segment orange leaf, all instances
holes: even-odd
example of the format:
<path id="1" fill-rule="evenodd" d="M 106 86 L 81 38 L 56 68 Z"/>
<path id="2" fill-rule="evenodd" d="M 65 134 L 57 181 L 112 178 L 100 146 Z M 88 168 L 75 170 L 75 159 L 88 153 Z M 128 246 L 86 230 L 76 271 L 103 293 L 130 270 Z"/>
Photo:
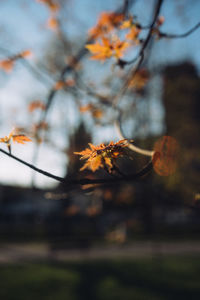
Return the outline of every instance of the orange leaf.
<path id="1" fill-rule="evenodd" d="M 93 105 L 91 104 L 86 104 L 88 105 L 81 106 L 79 107 L 79 111 L 82 113 L 84 113 L 91 110 L 93 107 Z"/>
<path id="2" fill-rule="evenodd" d="M 69 87 L 73 87 L 75 84 L 75 80 L 73 79 L 68 79 L 65 81 L 65 85 Z"/>
<path id="3" fill-rule="evenodd" d="M 102 12 L 100 16 L 96 25 L 97 26 L 95 26 L 89 30 L 89 35 L 94 39 L 104 35 L 104 34 L 108 33 L 118 26 L 123 21 L 124 17 L 124 15 L 120 13 L 108 12 Z"/>
<path id="4" fill-rule="evenodd" d="M 37 2 L 40 2 L 48 6 L 49 9 L 53 12 L 55 12 L 59 10 L 59 4 L 54 2 L 53 0 L 37 0 Z"/>
<path id="5" fill-rule="evenodd" d="M 130 40 L 132 40 L 136 43 L 140 42 L 138 40 L 138 38 L 137 40 L 139 33 L 140 35 L 141 30 L 135 23 L 134 25 L 133 18 L 134 17 L 130 17 L 129 19 L 124 21 L 120 27 L 120 29 L 129 29 L 129 31 L 126 35 L 126 38 Z"/>
<path id="6" fill-rule="evenodd" d="M 138 38 L 137 40 L 139 34 L 141 30 L 137 27 L 136 26 L 132 26 L 129 32 L 129 33 L 126 34 L 126 38 L 130 40 L 133 40 L 137 45 L 139 42 Z"/>
<path id="7" fill-rule="evenodd" d="M 23 51 L 19 54 L 22 58 L 24 58 L 28 56 L 32 56 L 32 52 L 29 50 L 25 50 Z"/>
<path id="8" fill-rule="evenodd" d="M 99 60 L 106 61 L 104 60 L 113 56 L 117 58 L 117 59 L 123 56 L 124 52 L 130 45 L 130 44 L 125 41 L 120 41 L 119 37 L 112 41 L 104 37 L 102 37 L 102 43 L 97 42 L 94 44 L 89 44 L 85 46 L 93 55 L 89 58 L 95 60 Z"/>
<path id="9" fill-rule="evenodd" d="M 164 136 L 155 143 L 154 148 L 155 154 L 154 152 L 153 161 L 152 159 L 154 169 L 156 173 L 157 173 L 161 176 L 168 176 L 174 173 L 177 167 L 177 163 L 178 151 L 179 149 L 177 141 L 172 137 L 168 136 Z"/>
<path id="10" fill-rule="evenodd" d="M 65 85 L 64 81 L 58 80 L 60 81 L 57 81 L 54 87 L 55 90 L 59 90 L 63 89 Z"/>
<path id="11" fill-rule="evenodd" d="M 133 88 L 137 91 L 139 91 L 143 90 L 143 89 L 149 80 L 150 76 L 148 71 L 146 69 L 142 68 L 143 69 L 138 70 L 132 79 L 129 84 L 129 88 Z"/>
<path id="12" fill-rule="evenodd" d="M 24 135 L 14 135 L 12 136 L 13 142 L 16 142 L 21 144 L 25 144 L 25 142 L 29 142 L 32 141 L 31 139 Z"/>
<path id="13" fill-rule="evenodd" d="M 46 108 L 45 104 L 43 103 L 41 102 L 43 101 L 38 100 L 34 100 L 36 101 L 32 101 L 29 105 L 28 108 L 29 112 L 32 112 L 36 110 L 37 109 L 45 110 Z"/>
<path id="14" fill-rule="evenodd" d="M 93 117 L 97 119 L 101 119 L 103 115 L 103 111 L 99 109 L 94 109 L 92 112 Z"/>
<path id="15" fill-rule="evenodd" d="M 94 172 L 98 169 L 100 168 L 98 167 L 102 167 L 102 160 L 101 156 L 97 155 L 97 156 L 91 159 L 90 164 L 90 169 Z"/>
<path id="16" fill-rule="evenodd" d="M 105 164 L 107 165 L 109 170 L 113 167 L 112 163 L 114 159 L 115 160 L 119 157 L 124 155 L 125 154 L 123 150 L 123 148 L 128 146 L 127 140 L 125 139 L 116 143 L 110 142 L 107 146 L 102 143 L 102 144 L 96 146 L 90 143 L 89 144 L 90 148 L 86 148 L 86 149 L 80 152 L 75 152 L 73 153 L 79 155 L 83 156 L 79 159 L 87 159 L 86 163 L 83 166 L 80 170 L 82 171 L 83 170 L 87 168 L 91 169 L 93 172 L 100 168 L 104 168 Z"/>
<path id="17" fill-rule="evenodd" d="M 6 60 L 1 60 L 0 63 L 0 68 L 4 70 L 4 71 L 8 73 L 12 71 L 14 64 L 15 61 L 11 59 L 4 59 Z"/>
<path id="18" fill-rule="evenodd" d="M 59 24 L 57 19 L 54 17 L 50 17 L 47 22 L 47 27 L 55 31 L 59 28 Z"/>
<path id="19" fill-rule="evenodd" d="M 161 26 L 165 21 L 165 17 L 163 16 L 159 16 L 156 22 L 157 26 Z"/>

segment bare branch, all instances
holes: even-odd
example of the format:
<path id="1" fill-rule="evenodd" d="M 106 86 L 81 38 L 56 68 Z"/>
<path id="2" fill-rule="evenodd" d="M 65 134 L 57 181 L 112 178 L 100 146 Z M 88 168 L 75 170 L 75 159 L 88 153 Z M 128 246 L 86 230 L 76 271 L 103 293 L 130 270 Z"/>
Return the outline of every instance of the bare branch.
<path id="1" fill-rule="evenodd" d="M 90 179 L 86 178 L 82 179 L 65 179 L 61 177 L 55 175 L 38 168 L 31 164 L 30 164 L 23 160 L 9 153 L 2 149 L 0 149 L 0 152 L 12 158 L 22 164 L 43 175 L 63 183 L 67 186 L 69 187 L 73 185 L 77 185 L 98 184 L 110 184 L 123 181 L 129 181 L 136 180 L 140 178 L 148 173 L 152 170 L 152 161 L 149 162 L 146 166 L 136 173 L 122 176 L 124 177 L 119 177 L 104 179 Z"/>
<path id="2" fill-rule="evenodd" d="M 191 34 L 195 31 L 200 27 L 200 22 L 196 24 L 196 25 L 186 32 L 182 34 L 173 34 L 161 32 L 159 32 L 159 37 L 168 38 L 182 38 L 186 37 Z"/>
<path id="3" fill-rule="evenodd" d="M 153 157 L 154 151 L 152 150 L 148 150 L 140 148 L 128 142 L 128 141 L 127 139 L 128 144 L 128 148 L 137 153 L 147 156 Z M 122 131 L 119 120 L 116 120 L 115 122 L 115 126 L 118 134 L 120 138 L 121 139 L 126 139 L 126 138 L 122 132 Z"/>
<path id="4" fill-rule="evenodd" d="M 125 93 L 130 83 L 133 79 L 139 69 L 140 68 L 144 58 L 144 52 L 152 36 L 154 27 L 155 24 L 157 19 L 160 12 L 163 1 L 164 0 L 158 0 L 155 10 L 153 20 L 151 24 L 150 29 L 146 38 L 137 57 L 133 59 L 133 62 L 135 62 L 138 58 L 139 60 L 136 66 L 128 73 L 127 78 L 122 88 L 121 89 L 114 98 L 113 101 L 113 106 L 116 107 L 118 101 Z"/>

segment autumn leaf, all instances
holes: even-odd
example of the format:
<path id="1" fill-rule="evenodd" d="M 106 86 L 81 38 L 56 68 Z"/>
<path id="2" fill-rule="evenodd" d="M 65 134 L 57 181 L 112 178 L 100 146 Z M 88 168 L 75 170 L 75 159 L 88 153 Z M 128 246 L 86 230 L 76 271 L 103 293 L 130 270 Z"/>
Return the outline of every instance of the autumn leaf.
<path id="1" fill-rule="evenodd" d="M 47 23 L 47 27 L 52 30 L 55 31 L 57 31 L 59 27 L 59 23 L 56 17 L 55 16 L 51 16 L 48 20 Z"/>
<path id="2" fill-rule="evenodd" d="M 2 138 L 0 138 L 0 142 L 6 144 L 10 153 L 11 153 L 11 141 L 16 142 L 21 144 L 25 144 L 27 142 L 33 141 L 25 135 L 23 134 L 14 134 L 15 129 L 14 131 L 13 129 L 9 135 Z"/>
<path id="3" fill-rule="evenodd" d="M 0 138 L 0 142 L 3 143 L 10 143 L 13 133 L 12 131 L 8 136 L 4 136 L 3 138 Z"/>
<path id="4" fill-rule="evenodd" d="M 0 61 L 0 69 L 3 69 L 5 72 L 10 73 L 13 69 L 14 65 L 16 61 L 17 60 L 23 58 L 24 58 L 31 55 L 33 53 L 29 50 L 24 50 L 26 51 L 23 51 L 6 59 Z"/>
<path id="5" fill-rule="evenodd" d="M 22 59 L 23 58 L 29 57 L 33 55 L 32 51 L 28 50 L 26 50 L 22 51 L 19 55 Z"/>
<path id="6" fill-rule="evenodd" d="M 135 44 L 139 44 L 138 36 L 141 30 L 136 26 L 135 25 L 131 27 L 129 32 L 126 34 L 126 38 L 129 40 L 135 41 L 134 42 Z"/>
<path id="7" fill-rule="evenodd" d="M 157 26 L 159 26 L 163 25 L 163 24 L 165 21 L 165 17 L 163 16 L 159 16 L 156 22 Z"/>
<path id="8" fill-rule="evenodd" d="M 123 22 L 120 27 L 120 29 L 128 29 L 132 27 L 133 23 L 133 18 L 131 17 L 127 20 L 123 21 Z"/>
<path id="9" fill-rule="evenodd" d="M 150 77 L 149 72 L 145 69 L 143 68 L 139 70 L 134 74 L 134 76 L 130 82 L 129 84 L 129 88 L 133 88 L 137 91 L 139 91 L 143 90 L 143 89 L 148 82 Z"/>
<path id="10" fill-rule="evenodd" d="M 93 109 L 93 105 L 92 104 L 88 104 L 86 105 L 80 106 L 79 109 L 80 112 L 83 113 L 87 112 Z"/>
<path id="11" fill-rule="evenodd" d="M 8 73 L 11 72 L 14 66 L 15 61 L 11 59 L 4 59 L 6 60 L 1 60 L 0 63 L 0 69 L 2 69 L 6 72 Z"/>
<path id="12" fill-rule="evenodd" d="M 68 79 L 64 81 L 61 80 L 57 81 L 54 87 L 55 90 L 60 90 L 66 87 L 73 87 L 75 84 L 75 80 L 73 79 Z"/>
<path id="13" fill-rule="evenodd" d="M 176 171 L 177 165 L 178 155 L 179 149 L 177 141 L 172 137 L 168 136 L 164 136 L 155 143 L 154 148 L 154 153 L 152 163 L 153 161 L 153 165 L 155 172 L 161 176 L 167 176 L 171 175 Z"/>
<path id="14" fill-rule="evenodd" d="M 45 110 L 46 108 L 45 104 L 41 101 L 39 100 L 35 100 L 31 102 L 28 106 L 29 113 L 30 112 L 32 112 L 36 110 L 37 109 Z"/>
<path id="15" fill-rule="evenodd" d="M 13 142 L 16 142 L 21 144 L 25 144 L 27 142 L 33 141 L 25 135 L 14 135 L 12 136 Z"/>
<path id="16" fill-rule="evenodd" d="M 110 44 L 108 39 L 104 38 L 102 40 L 102 44 L 101 44 L 98 42 L 97 42 L 94 44 L 89 44 L 85 46 L 93 55 L 89 58 L 95 60 L 100 60 L 105 61 L 105 59 L 110 58 L 112 55 L 112 49 L 110 48 Z"/>
<path id="17" fill-rule="evenodd" d="M 124 41 L 120 41 L 120 39 L 118 37 L 114 39 L 111 42 L 108 38 L 102 37 L 101 41 L 103 43 L 97 42 L 94 44 L 87 44 L 85 47 L 93 54 L 90 58 L 90 59 L 97 60 L 105 61 L 105 59 L 112 57 L 112 56 L 118 59 L 124 55 L 124 51 L 131 45 L 128 42 Z"/>
<path id="18" fill-rule="evenodd" d="M 97 119 L 101 119 L 103 116 L 103 111 L 100 109 L 96 109 L 92 110 L 92 116 Z"/>
<path id="19" fill-rule="evenodd" d="M 123 21 L 124 17 L 124 15 L 120 13 L 108 12 L 102 12 L 100 15 L 100 16 L 97 23 L 94 27 L 89 30 L 89 36 L 95 39 L 99 37 L 103 37 L 106 34 L 110 32 L 114 29 L 119 26 L 119 24 Z"/>
<path id="20" fill-rule="evenodd" d="M 96 107 L 92 104 L 91 103 L 83 106 L 81 106 L 79 107 L 79 111 L 82 113 L 90 112 L 94 118 L 99 119 L 101 119 L 103 115 L 103 111 L 100 109 Z"/>
<path id="21" fill-rule="evenodd" d="M 121 140 L 116 143 L 110 142 L 109 145 L 101 144 L 96 146 L 90 143 L 89 144 L 90 148 L 86 148 L 86 149 L 80 152 L 75 152 L 73 153 L 81 156 L 80 160 L 87 160 L 83 166 L 80 170 L 85 170 L 86 168 L 90 169 L 94 172 L 100 168 L 104 168 L 107 167 L 110 173 L 113 167 L 113 162 L 119 157 L 125 155 L 124 148 L 129 146 L 128 145 L 128 141 L 126 139 L 122 139 L 124 140 Z"/>
<path id="22" fill-rule="evenodd" d="M 52 0 L 37 0 L 37 2 L 40 2 L 46 5 L 47 5 L 47 6 L 52 12 L 56 12 L 58 11 L 60 7 L 59 8 L 59 4 Z"/>
<path id="23" fill-rule="evenodd" d="M 130 40 L 134 41 L 135 44 L 138 44 L 139 43 L 138 36 L 140 34 L 141 30 L 138 25 L 134 23 L 134 21 L 133 17 L 128 18 L 130 19 L 124 21 L 120 27 L 120 29 L 129 29 L 129 31 L 126 35 L 126 37 L 129 41 Z"/>
<path id="24" fill-rule="evenodd" d="M 65 84 L 65 82 L 61 80 L 60 80 L 58 81 L 57 81 L 54 87 L 54 90 L 60 90 L 64 88 Z"/>

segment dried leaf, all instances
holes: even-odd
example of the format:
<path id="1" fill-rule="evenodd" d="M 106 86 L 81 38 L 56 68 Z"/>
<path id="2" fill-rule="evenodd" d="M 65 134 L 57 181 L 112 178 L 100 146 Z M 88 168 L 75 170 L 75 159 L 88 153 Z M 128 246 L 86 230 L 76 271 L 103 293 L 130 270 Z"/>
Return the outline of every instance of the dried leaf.
<path id="1" fill-rule="evenodd" d="M 177 161 L 179 149 L 177 141 L 172 137 L 168 136 L 164 136 L 155 143 L 154 148 L 155 153 L 153 157 L 153 165 L 155 172 L 161 176 L 168 176 L 172 174 L 176 171 L 177 165 Z"/>
<path id="2" fill-rule="evenodd" d="M 60 7 L 59 8 L 59 4 L 52 0 L 37 0 L 37 2 L 40 2 L 48 6 L 48 7 L 52 12 L 56 12 L 58 11 Z"/>
<path id="3" fill-rule="evenodd" d="M 149 72 L 145 69 L 144 68 L 139 70 L 138 70 L 136 74 L 134 76 L 132 80 L 131 80 L 129 84 L 129 88 L 133 88 L 137 91 L 139 91 L 143 90 L 143 89 L 148 82 L 150 77 Z"/>
<path id="4" fill-rule="evenodd" d="M 54 87 L 55 90 L 60 90 L 64 88 L 65 84 L 65 82 L 60 80 L 58 81 L 57 81 Z"/>
<path id="5" fill-rule="evenodd" d="M 89 36 L 95 39 L 96 38 L 101 37 L 110 32 L 120 25 L 124 18 L 124 15 L 120 13 L 108 12 L 102 12 L 99 18 L 97 23 L 94 27 L 89 30 Z"/>
<path id="6" fill-rule="evenodd" d="M 92 116 L 97 119 L 101 119 L 103 115 L 103 111 L 100 109 L 94 109 L 92 112 Z"/>
<path id="7" fill-rule="evenodd" d="M 82 113 L 84 113 L 91 110 L 93 107 L 93 105 L 91 104 L 86 104 L 88 105 L 81 106 L 79 107 L 79 111 Z"/>
<path id="8" fill-rule="evenodd" d="M 46 108 L 45 104 L 41 101 L 39 100 L 35 100 L 31 102 L 28 106 L 29 113 L 30 112 L 32 112 L 36 110 L 37 109 L 45 110 Z"/>
<path id="9" fill-rule="evenodd" d="M 4 59 L 6 60 L 1 60 L 0 63 L 0 69 L 3 69 L 5 72 L 10 73 L 12 70 L 14 66 L 15 61 L 11 59 Z"/>

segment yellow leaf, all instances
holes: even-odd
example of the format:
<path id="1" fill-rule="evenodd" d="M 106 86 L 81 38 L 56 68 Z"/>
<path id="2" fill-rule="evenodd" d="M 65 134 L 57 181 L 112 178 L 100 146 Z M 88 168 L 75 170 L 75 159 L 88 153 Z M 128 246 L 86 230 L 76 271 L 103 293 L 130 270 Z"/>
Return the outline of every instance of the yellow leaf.
<path id="1" fill-rule="evenodd" d="M 25 144 L 25 142 L 29 142 L 32 141 L 31 139 L 24 135 L 14 135 L 12 136 L 13 142 L 16 142 L 21 144 Z"/>
<path id="2" fill-rule="evenodd" d="M 105 61 L 105 59 L 112 57 L 112 56 L 117 58 L 117 59 L 123 56 L 124 52 L 130 45 L 128 42 L 124 41 L 119 41 L 121 40 L 117 37 L 113 40 L 111 41 L 108 39 L 104 37 L 102 39 L 102 43 L 97 42 L 94 44 L 89 44 L 85 46 L 93 55 L 89 58 L 95 60 L 100 60 Z"/>

